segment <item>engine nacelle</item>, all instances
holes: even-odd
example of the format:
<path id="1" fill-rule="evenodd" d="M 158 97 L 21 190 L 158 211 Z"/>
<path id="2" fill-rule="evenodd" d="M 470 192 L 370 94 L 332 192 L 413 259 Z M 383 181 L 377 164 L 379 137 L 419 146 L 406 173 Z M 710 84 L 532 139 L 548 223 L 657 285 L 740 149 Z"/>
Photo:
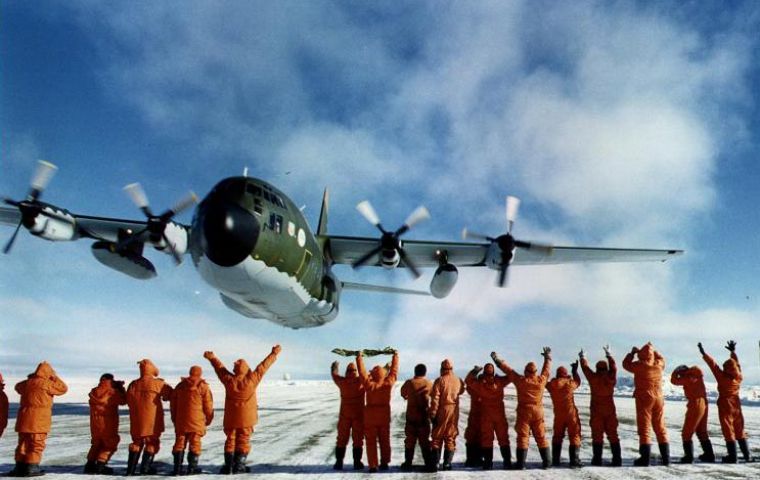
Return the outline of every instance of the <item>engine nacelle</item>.
<path id="1" fill-rule="evenodd" d="M 188 247 L 188 232 L 182 227 L 172 222 L 168 222 L 164 231 L 164 234 L 174 247 L 175 251 L 182 257 L 186 252 Z M 171 254 L 170 250 L 167 246 L 166 241 L 162 238 L 160 241 L 152 244 L 157 250 Z"/>
<path id="2" fill-rule="evenodd" d="M 46 206 L 45 210 L 55 215 L 55 218 L 40 214 L 34 217 L 34 221 L 31 225 L 25 224 L 28 228 L 31 234 L 50 241 L 67 241 L 76 239 L 78 237 L 73 216 L 64 212 L 53 210 Z"/>
<path id="3" fill-rule="evenodd" d="M 393 249 L 394 250 L 382 250 L 380 257 L 380 262 L 382 267 L 388 269 L 394 269 L 399 265 L 400 261 L 400 255 L 397 250 Z"/>
<path id="4" fill-rule="evenodd" d="M 137 279 L 150 279 L 157 275 L 155 268 L 149 260 L 131 251 L 118 251 L 115 243 L 102 241 L 98 241 L 92 245 L 91 250 L 95 258 L 104 265 L 115 270 Z"/>
<path id="5" fill-rule="evenodd" d="M 431 294 L 436 298 L 443 298 L 449 295 L 456 283 L 458 278 L 458 269 L 453 264 L 445 263 L 437 268 L 431 281 L 430 288 Z"/>

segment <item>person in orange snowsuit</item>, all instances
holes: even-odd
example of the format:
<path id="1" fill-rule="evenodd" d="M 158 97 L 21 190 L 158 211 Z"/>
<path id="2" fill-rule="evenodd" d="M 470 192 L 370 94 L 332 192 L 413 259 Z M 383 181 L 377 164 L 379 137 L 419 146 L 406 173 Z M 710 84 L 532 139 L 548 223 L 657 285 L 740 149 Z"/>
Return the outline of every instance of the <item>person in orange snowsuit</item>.
<path id="1" fill-rule="evenodd" d="M 337 470 L 343 470 L 343 463 L 349 439 L 352 439 L 353 470 L 360 470 L 364 468 L 362 461 L 364 432 L 363 421 L 365 402 L 365 389 L 357 370 L 356 365 L 352 362 L 347 365 L 344 377 L 339 374 L 339 364 L 336 360 L 331 366 L 331 375 L 333 380 L 340 392 L 340 405 L 335 452 L 336 461 L 333 468 Z"/>
<path id="2" fill-rule="evenodd" d="M 91 443 L 91 447 L 87 455 L 87 462 L 84 468 L 84 473 L 91 474 L 112 474 L 113 470 L 106 465 L 117 449 L 120 439 L 118 430 L 119 426 L 119 406 L 127 404 L 126 393 L 123 381 L 115 381 L 113 374 L 107 373 L 100 377 L 99 384 L 90 391 L 89 396 Z"/>
<path id="3" fill-rule="evenodd" d="M 590 406 L 590 423 L 592 438 L 592 450 L 593 454 L 591 464 L 595 466 L 601 466 L 604 437 L 606 433 L 609 442 L 612 455 L 611 466 L 616 467 L 622 466 L 621 446 L 618 434 L 618 422 L 614 400 L 614 390 L 616 383 L 617 370 L 615 361 L 609 350 L 609 346 L 604 346 L 606 360 L 601 360 L 596 363 L 596 371 L 591 369 L 583 351 L 579 352 L 581 367 L 589 385 L 591 393 Z"/>
<path id="4" fill-rule="evenodd" d="M 466 427 L 464 433 L 466 452 L 465 467 L 483 467 L 482 449 L 480 447 L 481 436 L 480 429 L 482 403 L 481 399 L 470 387 L 466 386 L 466 390 L 470 398 L 470 408 L 468 412 Z M 473 368 L 480 368 L 478 365 Z M 478 379 L 482 378 L 479 375 Z"/>
<path id="5" fill-rule="evenodd" d="M 186 474 L 197 474 L 202 472 L 198 467 L 199 457 L 202 449 L 201 440 L 214 417 L 213 396 L 209 386 L 202 376 L 202 368 L 196 365 L 190 368 L 188 377 L 183 377 L 173 390 L 170 399 L 171 415 L 175 431 L 175 443 L 172 450 L 174 463 L 173 475 L 181 475 L 186 445 L 189 451 L 187 457 L 188 463 Z"/>
<path id="6" fill-rule="evenodd" d="M 65 394 L 68 389 L 67 385 L 59 378 L 50 364 L 43 361 L 27 379 L 15 384 L 15 391 L 20 395 L 19 408 L 16 419 L 15 430 L 18 434 L 18 445 L 15 451 L 16 466 L 7 476 L 38 476 L 43 474 L 39 466 L 45 446 L 46 439 L 52 424 L 52 415 L 53 397 Z"/>
<path id="7" fill-rule="evenodd" d="M 5 386 L 4 380 L 1 373 L 0 375 L 0 436 L 1 438 L 4 432 L 7 427 L 9 410 L 9 403 L 7 395 L 4 390 Z"/>
<path id="8" fill-rule="evenodd" d="M 494 364 L 486 363 L 483 369 L 483 373 L 479 378 L 480 367 L 473 368 L 464 379 L 468 389 L 480 399 L 481 406 L 479 431 L 480 435 L 479 444 L 483 461 L 482 469 L 489 470 L 493 468 L 493 440 L 495 434 L 503 460 L 503 466 L 506 470 L 511 467 L 511 452 L 508 431 L 508 424 L 505 412 L 504 397 L 504 389 L 510 382 L 507 376 L 495 375 Z"/>
<path id="9" fill-rule="evenodd" d="M 224 474 L 237 473 L 245 473 L 250 470 L 246 465 L 247 457 L 250 451 L 250 440 L 258 420 L 258 406 L 256 394 L 257 387 L 265 374 L 276 360 L 278 355 L 282 351 L 280 345 L 275 345 L 267 356 L 252 371 L 245 359 L 238 359 L 234 364 L 232 373 L 226 369 L 222 362 L 210 351 L 204 352 L 204 357 L 209 360 L 225 389 L 225 405 L 223 427 L 226 438 L 224 446 L 224 459 L 225 463 L 220 472 Z"/>
<path id="10" fill-rule="evenodd" d="M 164 412 L 162 402 L 170 399 L 172 389 L 163 379 L 158 378 L 159 370 L 151 360 L 145 359 L 138 362 L 140 373 L 140 377 L 130 383 L 127 389 L 127 404 L 129 409 L 131 442 L 129 446 L 129 451 L 126 475 L 130 476 L 136 473 L 138 460 L 142 451 L 142 459 L 139 470 L 140 474 L 155 474 L 156 470 L 153 466 L 154 457 L 160 449 L 160 437 L 165 428 L 164 419 Z"/>
<path id="11" fill-rule="evenodd" d="M 361 380 L 366 392 L 366 403 L 364 411 L 364 430 L 367 447 L 367 459 L 370 473 L 377 472 L 378 466 L 382 470 L 388 470 L 391 459 L 390 432 L 390 404 L 392 389 L 397 379 L 398 373 L 398 353 L 394 351 L 389 371 L 377 364 L 368 375 L 364 365 L 363 356 L 360 351 L 356 358 L 356 362 Z M 378 442 L 380 451 L 380 459 L 378 465 Z"/>
<path id="12" fill-rule="evenodd" d="M 405 381 L 401 388 L 400 393 L 407 403 L 405 419 L 405 460 L 400 467 L 404 471 L 411 471 L 413 467 L 414 452 L 416 444 L 419 443 L 425 464 L 429 464 L 430 448 L 430 436 L 431 430 L 428 412 L 432 382 L 426 378 L 427 369 L 424 364 L 417 364 L 414 370 L 414 378 Z"/>
<path id="13" fill-rule="evenodd" d="M 574 400 L 574 392 L 582 384 L 578 371 L 578 361 L 571 364 L 572 370 L 572 377 L 562 365 L 557 369 L 556 377 L 547 383 L 546 388 L 550 394 L 552 402 L 554 415 L 552 447 L 552 466 L 560 466 L 562 444 L 566 430 L 568 435 L 569 445 L 569 463 L 571 468 L 576 468 L 584 466 L 578 457 L 581 444 L 581 428 L 579 416 Z"/>
<path id="14" fill-rule="evenodd" d="M 711 463 L 715 461 L 714 453 L 708 433 L 708 404 L 705 384 L 702 371 L 696 366 L 689 367 L 685 365 L 681 365 L 672 372 L 670 380 L 673 385 L 682 386 L 687 400 L 687 407 L 682 432 L 684 456 L 680 459 L 680 463 L 693 463 L 694 459 L 692 438 L 695 433 L 700 441 L 704 453 L 699 457 L 701 461 Z"/>
<path id="15" fill-rule="evenodd" d="M 634 374 L 634 395 L 637 413 L 637 427 L 639 438 L 639 449 L 640 457 L 634 461 L 634 466 L 650 466 L 651 448 L 650 426 L 654 430 L 658 443 L 663 465 L 669 465 L 669 446 L 664 417 L 664 398 L 662 390 L 662 379 L 665 366 L 664 357 L 656 351 L 651 343 L 647 343 L 640 349 L 634 346 L 623 360 L 623 368 Z M 639 356 L 637 360 L 633 360 L 635 356 Z"/>
<path id="16" fill-rule="evenodd" d="M 439 468 L 437 464 L 441 455 L 441 448 L 444 447 L 443 461 L 441 468 L 445 470 L 451 470 L 451 464 L 456 447 L 456 438 L 459 432 L 458 428 L 459 412 L 459 399 L 465 390 L 465 382 L 453 373 L 453 364 L 448 358 L 441 362 L 440 377 L 435 380 L 431 392 L 431 400 L 429 413 L 433 426 L 431 437 L 431 448 L 430 463 L 426 466 L 428 471 L 435 471 Z"/>
<path id="17" fill-rule="evenodd" d="M 524 367 L 524 375 L 520 375 L 502 360 L 495 352 L 490 353 L 494 362 L 507 376 L 511 383 L 516 386 L 518 403 L 515 427 L 517 442 L 515 469 L 524 469 L 530 434 L 532 433 L 537 444 L 542 461 L 542 469 L 550 468 L 550 448 L 545 433 L 543 402 L 543 392 L 550 375 L 551 359 L 551 351 L 550 347 L 543 347 L 542 354 L 544 360 L 540 374 L 537 373 L 536 363 L 530 362 Z"/>
<path id="18" fill-rule="evenodd" d="M 722 459 L 723 463 L 737 463 L 737 440 L 745 462 L 753 461 L 747 442 L 747 435 L 744 429 L 744 421 L 739 394 L 741 384 L 743 377 L 740 364 L 735 351 L 736 347 L 736 341 L 727 341 L 726 349 L 730 350 L 730 358 L 725 361 L 722 370 L 712 357 L 706 353 L 701 343 L 698 344 L 699 350 L 716 379 L 718 391 L 718 410 L 721 428 L 727 447 L 728 455 Z"/>

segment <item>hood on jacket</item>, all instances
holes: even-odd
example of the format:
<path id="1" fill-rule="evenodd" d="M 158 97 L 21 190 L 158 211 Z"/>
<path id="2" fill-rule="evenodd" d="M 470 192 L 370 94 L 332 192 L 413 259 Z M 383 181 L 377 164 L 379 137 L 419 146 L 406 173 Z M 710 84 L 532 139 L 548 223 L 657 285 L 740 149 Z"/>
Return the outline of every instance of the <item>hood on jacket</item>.
<path id="1" fill-rule="evenodd" d="M 159 370 L 156 366 L 151 360 L 147 359 L 143 359 L 138 362 L 141 377 L 148 376 L 153 376 L 155 377 L 159 375 Z"/>
<path id="2" fill-rule="evenodd" d="M 249 373 L 250 368 L 246 360 L 242 359 L 238 359 L 234 364 L 233 369 L 233 374 L 237 376 L 241 375 L 245 375 Z"/>

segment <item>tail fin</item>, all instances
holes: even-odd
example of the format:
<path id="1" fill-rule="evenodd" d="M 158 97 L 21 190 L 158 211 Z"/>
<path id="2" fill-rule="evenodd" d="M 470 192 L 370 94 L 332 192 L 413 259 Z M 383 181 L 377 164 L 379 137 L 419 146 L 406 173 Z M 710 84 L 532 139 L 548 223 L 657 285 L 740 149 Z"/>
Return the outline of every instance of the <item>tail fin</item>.
<path id="1" fill-rule="evenodd" d="M 329 192 L 327 188 L 325 188 L 322 203 L 319 220 L 317 232 L 317 236 L 322 236 L 327 235 L 328 212 L 329 206 Z"/>

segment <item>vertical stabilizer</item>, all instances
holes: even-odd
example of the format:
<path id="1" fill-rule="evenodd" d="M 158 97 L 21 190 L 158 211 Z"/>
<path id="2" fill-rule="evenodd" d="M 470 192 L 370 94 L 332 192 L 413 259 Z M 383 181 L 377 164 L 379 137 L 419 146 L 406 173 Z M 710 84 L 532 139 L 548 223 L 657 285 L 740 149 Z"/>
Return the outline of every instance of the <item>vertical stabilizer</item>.
<path id="1" fill-rule="evenodd" d="M 327 188 L 325 188 L 322 203 L 319 220 L 317 232 L 317 236 L 322 236 L 327 235 L 328 212 L 329 206 L 329 192 Z"/>

